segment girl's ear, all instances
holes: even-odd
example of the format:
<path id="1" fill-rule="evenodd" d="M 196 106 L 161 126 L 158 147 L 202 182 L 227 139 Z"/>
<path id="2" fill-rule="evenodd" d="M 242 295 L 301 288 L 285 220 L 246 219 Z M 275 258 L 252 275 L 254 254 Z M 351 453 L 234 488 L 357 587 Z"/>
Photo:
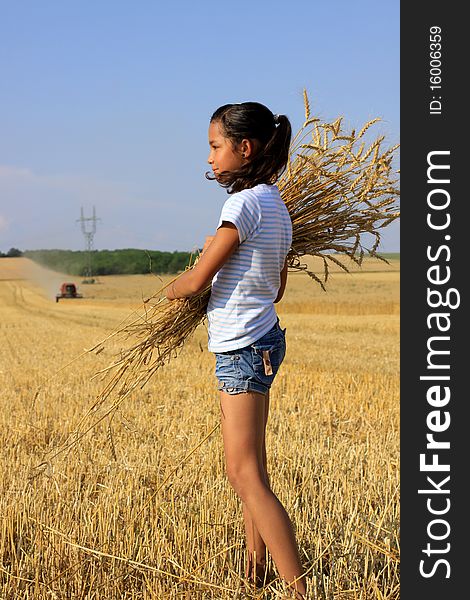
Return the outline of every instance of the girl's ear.
<path id="1" fill-rule="evenodd" d="M 247 159 L 248 159 L 252 158 L 255 150 L 255 145 L 253 141 L 249 139 L 243 139 L 240 143 L 239 148 L 242 158 Z"/>

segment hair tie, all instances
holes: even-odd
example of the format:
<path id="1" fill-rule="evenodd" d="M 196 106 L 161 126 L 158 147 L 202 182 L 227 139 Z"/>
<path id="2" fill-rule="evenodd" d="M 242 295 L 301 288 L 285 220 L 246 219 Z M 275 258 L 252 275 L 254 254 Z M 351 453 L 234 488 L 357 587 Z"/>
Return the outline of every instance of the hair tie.
<path id="1" fill-rule="evenodd" d="M 274 114 L 273 116 L 274 124 L 277 125 L 279 124 L 279 119 L 280 115 L 278 114 Z"/>

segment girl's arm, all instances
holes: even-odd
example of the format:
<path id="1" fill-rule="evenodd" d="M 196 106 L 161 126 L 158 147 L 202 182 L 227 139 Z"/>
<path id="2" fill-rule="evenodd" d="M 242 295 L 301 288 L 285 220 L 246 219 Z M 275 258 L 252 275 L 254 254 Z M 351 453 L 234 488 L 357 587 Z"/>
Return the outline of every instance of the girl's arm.
<path id="1" fill-rule="evenodd" d="M 276 298 L 273 303 L 278 303 L 282 298 L 284 294 L 285 289 L 287 280 L 287 274 L 288 270 L 287 259 L 285 260 L 284 266 L 281 272 L 280 273 L 280 287 Z"/>
<path id="2" fill-rule="evenodd" d="M 227 261 L 239 245 L 239 238 L 238 231 L 235 225 L 227 221 L 223 221 L 212 241 L 205 251 L 201 255 L 198 261 L 194 267 L 184 273 L 166 289 L 166 297 L 170 300 L 192 296 L 198 294 L 209 284 L 213 277 Z"/>

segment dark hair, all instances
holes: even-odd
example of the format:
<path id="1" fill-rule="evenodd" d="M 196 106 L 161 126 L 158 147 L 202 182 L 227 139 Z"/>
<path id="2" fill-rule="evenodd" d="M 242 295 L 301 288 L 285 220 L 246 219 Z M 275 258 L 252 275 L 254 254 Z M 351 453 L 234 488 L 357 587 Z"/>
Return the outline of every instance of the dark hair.
<path id="1" fill-rule="evenodd" d="M 220 173 L 217 178 L 218 182 L 224 187 L 228 188 L 228 193 L 233 193 L 263 183 L 273 184 L 284 170 L 287 164 L 291 139 L 291 124 L 286 115 L 274 115 L 265 105 L 255 102 L 245 102 L 238 104 L 227 104 L 220 107 L 213 113 L 210 122 L 219 122 L 224 136 L 234 144 L 238 144 L 244 139 L 256 140 L 260 143 L 260 147 L 249 162 L 236 171 Z M 216 179 L 207 172 L 205 178 Z"/>

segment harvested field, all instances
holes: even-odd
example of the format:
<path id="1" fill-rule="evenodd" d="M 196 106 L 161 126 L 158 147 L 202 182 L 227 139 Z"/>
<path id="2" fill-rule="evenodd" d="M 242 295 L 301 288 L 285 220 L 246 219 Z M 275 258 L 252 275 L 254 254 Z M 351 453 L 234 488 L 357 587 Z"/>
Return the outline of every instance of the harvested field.
<path id="1" fill-rule="evenodd" d="M 124 401 L 111 421 L 102 421 L 68 450 L 52 458 L 92 405 L 103 384 L 91 375 L 111 361 L 118 344 L 96 355 L 84 352 L 110 333 L 162 283 L 154 275 L 101 277 L 96 285 L 78 285 L 85 298 L 54 302 L 60 283 L 71 278 L 42 269 L 22 258 L 1 258 L 0 263 L 0 442 L 2 449 L 0 479 L 0 598 L 7 600 L 20 598 L 147 599 L 205 599 L 280 598 L 276 590 L 248 593 L 243 588 L 243 521 L 240 502 L 226 480 L 213 355 L 207 351 L 207 333 L 202 325 L 179 356 L 158 372 L 155 378 Z M 268 467 L 273 488 L 293 520 L 314 597 L 323 600 L 397 600 L 399 596 L 399 262 L 384 263 L 368 258 L 361 270 L 352 263 L 349 275 L 332 265 L 326 293 L 304 273 L 292 274 L 278 311 L 283 327 L 287 328 L 287 355 L 272 391 L 267 435 Z"/>

